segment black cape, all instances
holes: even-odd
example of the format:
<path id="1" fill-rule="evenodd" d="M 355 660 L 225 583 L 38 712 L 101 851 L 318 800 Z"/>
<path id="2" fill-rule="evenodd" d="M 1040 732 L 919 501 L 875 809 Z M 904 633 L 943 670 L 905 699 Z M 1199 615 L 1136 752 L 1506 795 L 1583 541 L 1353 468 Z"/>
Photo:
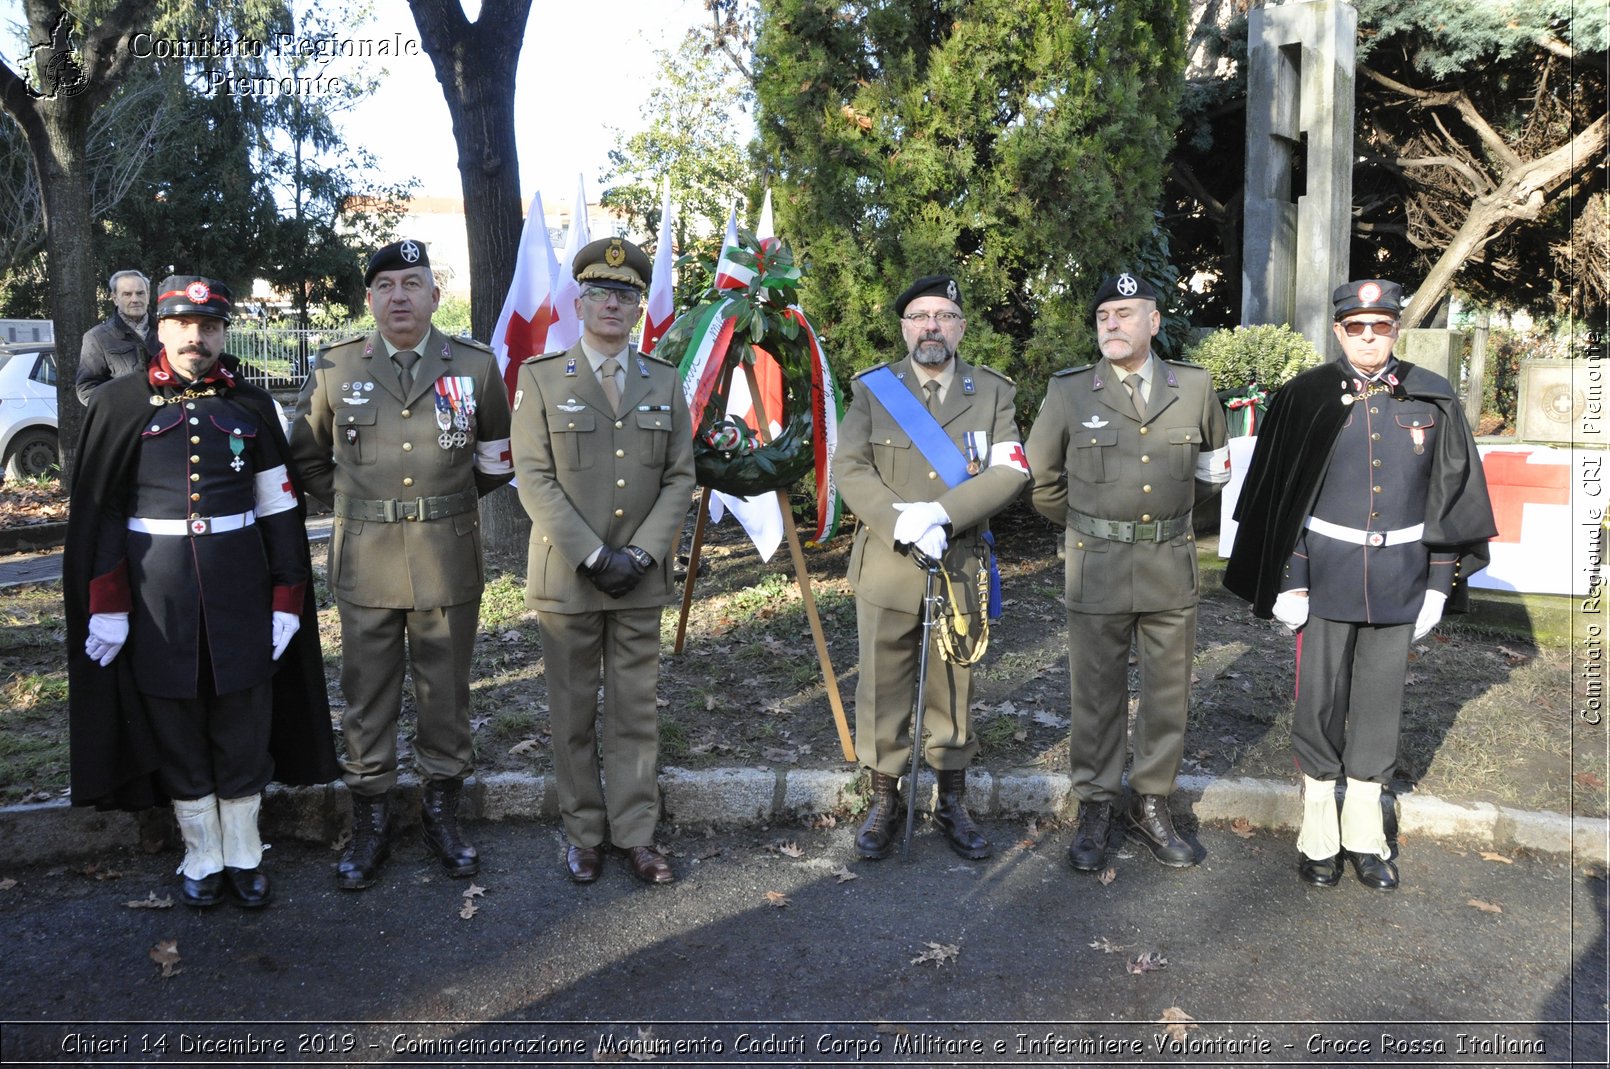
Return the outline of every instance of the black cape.
<path id="1" fill-rule="evenodd" d="M 77 453 L 63 561 L 63 584 L 69 665 L 70 782 L 72 805 L 135 810 L 166 801 L 157 779 L 158 755 L 126 649 L 104 669 L 85 654 L 98 519 L 103 508 L 120 498 L 131 481 L 141 431 L 151 411 L 152 388 L 145 374 L 132 374 L 113 379 L 95 392 L 85 417 Z M 273 678 L 273 713 L 269 748 L 278 782 L 300 785 L 330 782 L 338 776 L 311 578 L 300 610 L 303 624 L 278 662 Z M 269 393 L 238 380 L 230 399 L 257 411 L 262 424 L 283 438 L 279 417 Z M 234 372 L 239 363 L 226 353 L 223 364 Z M 305 541 L 301 543 L 304 560 L 309 555 Z M 286 458 L 290 448 L 280 441 Z"/>
<path id="2" fill-rule="evenodd" d="M 1337 401 L 1349 373 L 1338 360 L 1300 374 L 1276 393 L 1257 436 L 1257 444 L 1235 508 L 1238 527 L 1224 579 L 1224 588 L 1250 602 L 1257 617 L 1270 618 L 1287 562 L 1317 496 L 1337 438 L 1350 409 Z M 1459 553 L 1459 577 L 1447 611 L 1464 611 L 1468 603 L 1466 579 L 1489 563 L 1487 541 L 1497 534 L 1479 454 L 1459 403 L 1446 379 L 1411 363 L 1398 361 L 1393 396 L 1426 401 L 1436 406 L 1446 432 L 1436 436 L 1434 464 L 1427 496 L 1424 542 L 1431 550 Z"/>

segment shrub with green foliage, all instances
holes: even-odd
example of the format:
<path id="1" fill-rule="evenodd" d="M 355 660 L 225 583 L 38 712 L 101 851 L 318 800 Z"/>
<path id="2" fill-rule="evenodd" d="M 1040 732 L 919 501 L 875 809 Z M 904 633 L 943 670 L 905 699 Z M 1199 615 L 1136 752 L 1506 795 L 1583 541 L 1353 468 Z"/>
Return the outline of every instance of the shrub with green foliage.
<path id="1" fill-rule="evenodd" d="M 1217 330 L 1186 351 L 1184 358 L 1208 369 L 1212 373 L 1215 389 L 1221 391 L 1239 389 L 1254 379 L 1268 390 L 1281 386 L 1301 371 L 1322 362 L 1322 357 L 1303 335 L 1285 325 L 1258 325 Z"/>

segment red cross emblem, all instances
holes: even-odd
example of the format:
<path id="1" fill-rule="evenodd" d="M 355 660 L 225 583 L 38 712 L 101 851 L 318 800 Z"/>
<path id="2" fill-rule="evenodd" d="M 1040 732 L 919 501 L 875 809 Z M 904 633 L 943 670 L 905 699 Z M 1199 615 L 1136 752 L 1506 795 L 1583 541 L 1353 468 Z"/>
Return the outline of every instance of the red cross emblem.
<path id="1" fill-rule="evenodd" d="M 1015 444 L 1008 454 L 1008 460 L 1015 466 L 1026 472 L 1029 470 L 1025 452 L 1020 444 Z"/>

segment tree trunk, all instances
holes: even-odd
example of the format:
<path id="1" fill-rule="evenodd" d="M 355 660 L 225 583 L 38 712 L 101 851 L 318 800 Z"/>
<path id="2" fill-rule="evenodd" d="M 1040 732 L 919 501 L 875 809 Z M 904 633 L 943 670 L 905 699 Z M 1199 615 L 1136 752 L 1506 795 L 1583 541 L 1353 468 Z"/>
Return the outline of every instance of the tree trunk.
<path id="1" fill-rule="evenodd" d="M 58 367 L 58 431 L 64 484 L 69 483 L 83 414 L 73 387 L 82 335 L 97 321 L 95 302 L 98 284 L 94 269 L 91 180 L 85 161 L 90 120 L 109 97 L 133 61 L 129 41 L 138 28 L 150 26 L 157 0 L 122 0 L 95 25 L 89 28 L 53 0 L 25 0 L 31 51 L 23 71 L 33 74 L 33 83 L 0 62 L 0 105 L 24 132 L 41 189 L 46 237 L 48 284 Z"/>
<path id="2" fill-rule="evenodd" d="M 514 273 L 522 219 L 513 106 L 516 70 L 531 0 L 483 0 L 478 20 L 472 24 L 465 18 L 458 0 L 409 0 L 425 49 L 431 58 L 451 116 L 458 157 L 469 250 L 472 334 L 481 341 L 490 339 Z M 530 524 L 513 491 L 501 490 L 482 498 L 481 511 L 484 542 L 496 553 L 525 546 Z"/>

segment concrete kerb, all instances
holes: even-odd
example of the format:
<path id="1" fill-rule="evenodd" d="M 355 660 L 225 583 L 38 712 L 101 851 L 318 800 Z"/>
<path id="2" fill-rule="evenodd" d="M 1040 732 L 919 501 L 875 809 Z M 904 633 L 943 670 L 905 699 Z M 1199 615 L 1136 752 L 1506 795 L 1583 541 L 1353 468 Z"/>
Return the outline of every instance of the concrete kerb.
<path id="1" fill-rule="evenodd" d="M 836 810 L 859 802 L 857 770 L 730 768 L 702 770 L 665 768 L 660 777 L 667 821 L 682 825 L 747 825 Z M 1571 855 L 1578 863 L 1610 862 L 1610 820 L 1511 809 L 1484 803 L 1456 804 L 1423 793 L 1400 796 L 1400 826 L 1405 835 L 1451 840 L 1497 851 L 1524 849 L 1547 854 Z M 62 801 L 0 807 L 0 854 L 14 865 L 66 860 L 139 844 L 142 826 L 138 815 L 76 808 Z M 1203 822 L 1245 821 L 1254 828 L 1281 831 L 1295 830 L 1302 814 L 1299 787 L 1262 780 L 1181 776 L 1177 784 L 1174 808 Z M 1020 769 L 996 773 L 970 769 L 968 801 L 978 816 L 990 818 L 1067 817 L 1073 810 L 1067 774 Z M 263 811 L 264 837 L 333 842 L 347 829 L 351 803 L 346 788 L 340 784 L 308 788 L 270 788 Z M 557 820 L 557 796 L 551 776 L 503 773 L 472 779 L 466 788 L 463 816 L 470 820 Z M 404 778 L 394 818 L 401 828 L 417 823 L 419 783 Z M 923 775 L 917 798 L 929 805 L 933 797 L 933 777 Z"/>

